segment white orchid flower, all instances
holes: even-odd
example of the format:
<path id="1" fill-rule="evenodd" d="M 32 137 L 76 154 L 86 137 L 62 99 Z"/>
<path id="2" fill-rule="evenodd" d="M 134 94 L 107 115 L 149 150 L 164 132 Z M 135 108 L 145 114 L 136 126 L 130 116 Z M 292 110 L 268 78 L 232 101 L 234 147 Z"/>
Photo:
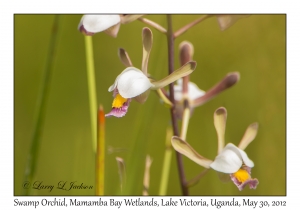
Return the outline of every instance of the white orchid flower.
<path id="1" fill-rule="evenodd" d="M 120 26 L 121 22 L 123 24 L 129 23 L 137 19 L 143 15 L 83 15 L 77 29 L 86 35 L 93 35 L 96 33 L 104 31 L 104 32 L 113 37 L 116 37 L 118 33 Z"/>
<path id="2" fill-rule="evenodd" d="M 144 103 L 146 100 L 151 90 L 156 90 L 166 86 L 175 81 L 193 72 L 196 67 L 196 62 L 192 61 L 187 63 L 163 79 L 156 81 L 149 78 L 148 77 L 147 69 L 149 57 L 152 46 L 153 36 L 151 30 L 148 28 L 143 28 L 142 34 L 143 40 L 143 53 L 142 70 L 132 66 L 131 61 L 127 53 L 124 49 L 119 49 L 119 56 L 122 62 L 127 68 L 120 73 L 117 77 L 114 83 L 109 87 L 108 91 L 113 93 L 114 99 L 112 105 L 112 109 L 110 113 L 106 114 L 106 117 L 112 116 L 119 117 L 123 117 L 127 112 L 131 99 L 134 99 L 140 103 Z"/>
<path id="3" fill-rule="evenodd" d="M 188 82 L 188 98 L 192 101 L 196 100 L 196 99 L 205 95 L 205 91 L 201 90 L 196 84 L 192 82 Z M 178 84 L 174 85 L 174 99 L 177 101 L 181 101 L 183 99 L 182 86 L 182 78 L 178 80 L 177 79 L 177 83 Z"/>
<path id="4" fill-rule="evenodd" d="M 256 178 L 251 178 L 251 170 L 254 166 L 253 160 L 250 160 L 244 150 L 254 139 L 257 133 L 258 128 L 258 124 L 256 123 L 251 124 L 247 129 L 243 137 L 238 146 L 238 147 L 231 143 L 228 143 L 224 148 L 225 141 L 224 137 L 226 124 L 227 112 L 225 108 L 221 107 L 215 111 L 214 116 L 214 122 L 215 126 L 218 136 L 218 154 L 214 160 L 214 161 L 208 159 L 200 155 L 185 141 L 175 136 L 172 139 L 172 144 L 175 150 L 184 155 L 198 164 L 206 168 L 211 168 L 221 173 L 219 176 L 222 181 L 226 181 L 231 178 L 233 182 L 238 188 L 239 190 L 243 190 L 246 185 L 249 185 L 250 189 L 256 189 L 259 182 Z"/>

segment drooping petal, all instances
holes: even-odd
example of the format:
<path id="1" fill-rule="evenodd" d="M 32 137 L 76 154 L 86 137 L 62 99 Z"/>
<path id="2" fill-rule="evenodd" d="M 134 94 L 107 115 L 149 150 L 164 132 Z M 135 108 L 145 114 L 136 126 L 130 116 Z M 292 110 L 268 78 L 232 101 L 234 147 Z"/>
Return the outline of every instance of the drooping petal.
<path id="1" fill-rule="evenodd" d="M 198 87 L 195 83 L 191 82 L 189 82 L 188 85 L 188 96 L 190 100 L 194 100 L 199 97 L 203 96 L 205 93 L 206 92 L 202 90 L 198 88 Z M 174 85 L 174 97 L 176 101 L 180 101 L 182 98 L 182 79 L 178 79 L 180 80 L 177 80 L 177 85 Z"/>
<path id="2" fill-rule="evenodd" d="M 176 70 L 174 72 L 167 76 L 165 78 L 158 81 L 153 82 L 151 83 L 155 86 L 151 89 L 158 89 L 164 87 L 177 80 L 192 73 L 195 69 L 197 64 L 195 61 L 190 61 L 183 66 Z"/>
<path id="3" fill-rule="evenodd" d="M 218 140 L 218 155 L 222 151 L 225 145 L 225 132 L 227 116 L 227 112 L 226 108 L 222 107 L 221 107 L 217 109 L 214 114 L 214 125 L 217 132 Z"/>
<path id="4" fill-rule="evenodd" d="M 209 168 L 212 162 L 212 161 L 204 157 L 199 154 L 185 141 L 176 136 L 173 136 L 171 142 L 174 149 L 178 152 L 184 155 L 196 163 L 206 168 Z"/>
<path id="5" fill-rule="evenodd" d="M 149 57 L 152 46 L 153 41 L 153 37 L 152 32 L 149 28 L 145 27 L 142 31 L 143 49 L 142 67 L 142 70 L 145 75 L 147 75 L 147 70 Z"/>
<path id="6" fill-rule="evenodd" d="M 243 150 L 253 141 L 257 134 L 258 128 L 258 123 L 254 123 L 250 125 L 249 125 L 243 137 L 238 146 L 241 150 Z"/>
<path id="7" fill-rule="evenodd" d="M 151 87 L 153 86 L 150 82 L 148 78 L 138 69 L 134 67 L 128 67 L 116 78 L 115 82 L 109 89 L 110 92 L 117 88 L 120 95 L 125 98 L 133 98 L 143 93 Z"/>
<path id="8" fill-rule="evenodd" d="M 120 21 L 120 16 L 118 15 L 83 15 L 83 16 L 79 24 L 78 29 L 81 30 L 83 29 L 91 33 L 95 33 L 103 31 L 119 23 Z"/>
<path id="9" fill-rule="evenodd" d="M 119 47 L 118 54 L 119 58 L 123 64 L 127 67 L 133 66 L 132 65 L 132 63 L 128 54 L 125 50 L 126 49 L 120 48 Z"/>
<path id="10" fill-rule="evenodd" d="M 225 183 L 230 181 L 231 179 L 230 175 L 228 174 L 227 174 L 220 172 L 216 171 L 217 174 L 219 179 L 223 182 Z"/>
<path id="11" fill-rule="evenodd" d="M 133 98 L 136 100 L 136 101 L 142 104 L 146 101 L 150 93 L 150 89 L 147 90 L 143 93 Z"/>
<path id="12" fill-rule="evenodd" d="M 240 169 L 243 163 L 247 166 L 251 168 L 254 166 L 254 163 L 250 160 L 245 152 L 237 147 L 231 143 L 228 143 L 220 153 L 215 159 L 213 163 L 209 166 L 212 168 L 217 171 L 225 173 L 234 173 Z"/>
<path id="13" fill-rule="evenodd" d="M 116 38 L 120 28 L 120 23 L 117 24 L 105 30 L 104 32 L 109 35 L 115 38 Z"/>

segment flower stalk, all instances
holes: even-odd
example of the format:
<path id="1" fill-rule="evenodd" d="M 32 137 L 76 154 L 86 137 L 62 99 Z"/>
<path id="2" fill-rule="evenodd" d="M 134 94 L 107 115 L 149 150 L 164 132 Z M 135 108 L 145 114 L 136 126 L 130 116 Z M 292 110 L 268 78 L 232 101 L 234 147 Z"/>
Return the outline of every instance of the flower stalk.
<path id="1" fill-rule="evenodd" d="M 162 171 L 160 186 L 159 191 L 159 195 L 162 196 L 166 195 L 168 184 L 170 168 L 171 165 L 172 153 L 173 150 L 171 145 L 172 129 L 173 128 L 168 127 L 166 131 L 166 146 L 165 151 L 163 164 Z"/>
<path id="2" fill-rule="evenodd" d="M 93 150 L 96 154 L 97 136 L 97 98 L 96 91 L 95 74 L 94 67 L 93 48 L 92 37 L 90 36 L 84 36 L 85 42 L 86 58 L 87 72 L 88 88 L 89 96 L 90 116 L 92 142 Z"/>
<path id="3" fill-rule="evenodd" d="M 172 74 L 174 70 L 174 36 L 172 26 L 172 17 L 171 15 L 167 15 L 168 30 L 167 31 L 168 52 L 168 60 L 169 74 Z M 179 136 L 177 121 L 176 114 L 176 106 L 174 98 L 174 85 L 172 82 L 169 86 L 170 96 L 170 100 L 173 105 L 174 103 L 174 105 L 171 109 L 171 116 L 173 131 L 174 136 Z M 183 195 L 188 195 L 188 189 L 186 186 L 185 175 L 183 165 L 182 155 L 180 153 L 176 152 L 177 163 L 178 167 L 180 182 Z"/>
<path id="4" fill-rule="evenodd" d="M 204 15 L 190 23 L 184 26 L 178 30 L 174 33 L 174 38 L 177 38 L 178 37 L 194 26 L 201 22 L 205 20 L 209 17 L 211 17 L 211 15 Z"/>

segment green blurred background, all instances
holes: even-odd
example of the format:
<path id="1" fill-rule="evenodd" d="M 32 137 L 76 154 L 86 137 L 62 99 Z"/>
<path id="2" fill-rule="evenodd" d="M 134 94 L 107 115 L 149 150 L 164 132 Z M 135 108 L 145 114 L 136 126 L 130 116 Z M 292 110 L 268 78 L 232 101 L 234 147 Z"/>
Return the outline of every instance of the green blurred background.
<path id="1" fill-rule="evenodd" d="M 198 184 L 190 189 L 190 195 L 286 195 L 286 15 L 252 15 L 240 20 L 226 31 L 220 32 L 216 17 L 210 18 L 189 30 L 175 41 L 175 67 L 179 68 L 178 55 L 178 46 L 181 41 L 186 40 L 192 42 L 195 50 L 194 59 L 197 63 L 197 67 L 191 78 L 202 90 L 207 90 L 219 81 L 229 72 L 239 71 L 241 76 L 240 82 L 233 87 L 194 111 L 187 135 L 187 141 L 202 155 L 213 160 L 217 151 L 217 137 L 213 122 L 213 113 L 220 106 L 226 107 L 228 114 L 226 132 L 226 143 L 231 142 L 237 145 L 242 137 L 248 125 L 254 122 L 260 123 L 257 138 L 247 147 L 246 152 L 255 164 L 251 176 L 258 178 L 260 183 L 255 191 L 247 188 L 241 192 L 231 183 L 221 183 L 212 169 Z M 62 15 L 62 29 L 53 70 L 44 126 L 40 141 L 35 181 L 43 181 L 44 185 L 56 185 L 60 181 L 74 182 L 95 186 L 95 158 L 92 148 L 85 54 L 84 36 L 76 30 L 82 15 Z M 136 170 L 127 171 L 127 178 L 134 177 L 135 182 L 130 194 L 141 196 L 145 157 L 148 153 L 153 159 L 149 195 L 158 195 L 165 144 L 166 129 L 170 124 L 170 110 L 160 103 L 156 94 L 151 93 L 146 103 L 142 105 L 133 101 L 126 116 L 122 118 L 106 118 L 106 148 L 105 195 L 117 195 L 120 183 L 115 157 L 121 157 L 128 161 L 130 156 L 136 161 Z M 14 195 L 22 195 L 23 191 L 22 186 L 27 157 L 33 132 L 37 100 L 41 86 L 54 15 L 15 15 L 14 94 Z M 106 113 L 110 111 L 113 95 L 106 90 L 114 81 L 116 76 L 125 68 L 116 56 L 119 47 L 125 48 L 129 54 L 134 65 L 140 69 L 142 57 L 142 46 L 141 33 L 144 23 L 136 21 L 129 24 L 122 25 L 117 38 L 113 38 L 104 33 L 98 33 L 93 38 L 96 81 L 98 103 L 103 105 Z M 153 33 L 154 41 L 149 63 L 149 74 L 158 79 L 167 75 L 167 44 L 165 35 L 150 27 Z M 181 195 L 175 156 L 173 152 L 167 195 Z M 32 190 L 31 195 L 94 195 L 95 190 L 74 190 L 66 191 L 54 189 L 50 192 L 46 190 Z M 189 180 L 202 171 L 202 167 L 184 157 L 186 176 Z M 200 16 L 199 15 L 173 15 L 174 31 Z M 166 27 L 166 15 L 147 15 L 146 17 Z"/>

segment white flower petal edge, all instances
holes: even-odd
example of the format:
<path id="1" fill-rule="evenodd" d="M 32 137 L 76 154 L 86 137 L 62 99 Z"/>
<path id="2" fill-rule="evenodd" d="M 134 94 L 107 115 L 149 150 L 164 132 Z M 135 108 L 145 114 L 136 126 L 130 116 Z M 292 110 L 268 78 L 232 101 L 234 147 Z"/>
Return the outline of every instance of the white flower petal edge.
<path id="1" fill-rule="evenodd" d="M 120 21 L 120 16 L 118 15 L 83 15 L 83 16 L 78 26 L 83 25 L 84 29 L 89 32 L 95 33 L 103 31 L 119 23 Z"/>
<path id="2" fill-rule="evenodd" d="M 132 98 L 137 96 L 143 93 L 147 90 L 153 86 L 148 78 L 144 75 L 142 71 L 136 68 L 132 67 L 128 67 L 116 78 L 115 83 L 108 89 L 111 93 L 116 87 L 120 95 L 124 98 Z"/>
<path id="3" fill-rule="evenodd" d="M 212 168 L 217 171 L 225 173 L 234 173 L 239 170 L 243 163 L 247 166 L 251 168 L 254 166 L 254 163 L 250 160 L 245 152 L 234 145 L 230 143 L 225 146 L 225 147 L 221 152 L 215 159 L 213 163 L 209 166 Z"/>
<path id="4" fill-rule="evenodd" d="M 188 95 L 190 100 L 194 100 L 204 95 L 205 93 L 205 91 L 201 90 L 195 83 L 191 82 L 189 82 L 188 85 Z M 177 85 L 174 86 L 174 97 L 176 101 L 180 101 L 182 98 L 182 79 L 178 79 L 180 80 L 177 80 Z"/>

